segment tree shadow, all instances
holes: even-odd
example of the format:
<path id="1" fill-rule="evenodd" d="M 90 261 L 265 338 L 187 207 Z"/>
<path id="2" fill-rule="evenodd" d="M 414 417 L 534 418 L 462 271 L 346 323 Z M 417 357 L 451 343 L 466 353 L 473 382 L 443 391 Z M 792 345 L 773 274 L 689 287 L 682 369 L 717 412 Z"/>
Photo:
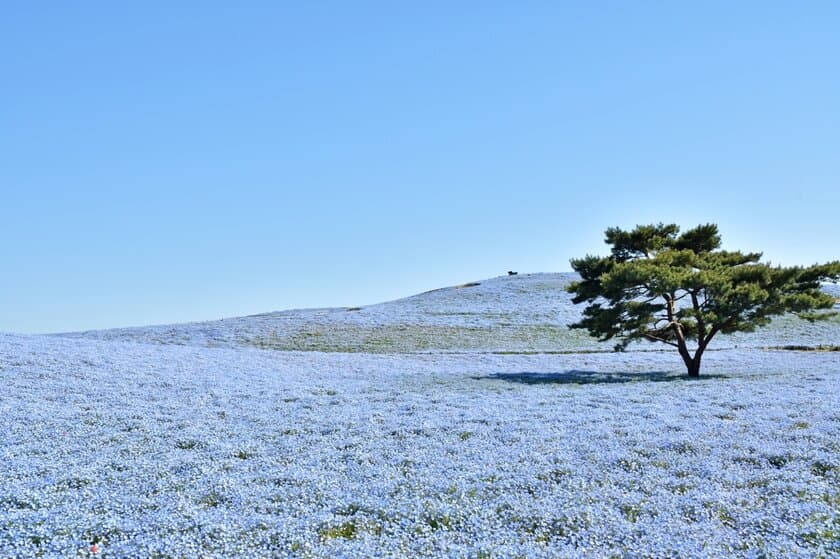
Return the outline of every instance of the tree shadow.
<path id="1" fill-rule="evenodd" d="M 703 374 L 698 378 L 690 378 L 684 373 L 678 373 L 662 371 L 634 372 L 616 372 L 569 370 L 570 371 L 543 373 L 535 372 L 495 373 L 485 376 L 470 377 L 475 380 L 501 380 L 523 384 L 611 384 L 635 382 L 653 382 L 698 381 L 714 379 L 729 378 L 725 375 L 719 374 Z"/>

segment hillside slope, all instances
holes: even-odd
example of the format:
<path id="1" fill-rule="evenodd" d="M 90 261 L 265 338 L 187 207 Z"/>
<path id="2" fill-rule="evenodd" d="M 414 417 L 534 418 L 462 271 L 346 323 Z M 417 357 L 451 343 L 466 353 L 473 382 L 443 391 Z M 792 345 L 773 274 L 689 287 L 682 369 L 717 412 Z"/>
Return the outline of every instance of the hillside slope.
<path id="1" fill-rule="evenodd" d="M 435 290 L 398 300 L 359 308 L 336 308 L 293 310 L 205 322 L 71 333 L 60 335 L 107 340 L 129 340 L 144 343 L 223 347 L 251 346 L 265 349 L 340 352 L 397 353 L 439 351 L 520 352 L 559 352 L 610 351 L 613 343 L 601 343 L 578 330 L 569 330 L 568 325 L 579 319 L 582 306 L 574 306 L 565 288 L 576 275 L 540 273 L 498 277 Z M 771 326 L 754 333 L 720 337 L 712 343 L 714 348 L 783 346 L 792 345 L 813 346 L 837 344 L 840 339 L 840 320 L 812 324 L 791 316 L 779 317 Z M 630 349 L 661 349 L 659 345 L 641 344 Z M 826 286 L 829 290 L 840 295 L 836 286 Z"/>
<path id="2" fill-rule="evenodd" d="M 674 351 L 552 354 L 536 352 L 608 349 L 564 326 L 579 315 L 563 291 L 568 275 L 536 275 L 490 279 L 477 285 L 448 288 L 366 308 L 292 311 L 202 323 L 45 336 L 0 334 L 0 449 L 0 557 L 176 557 L 226 559 L 279 557 L 523 557 L 542 559 L 589 557 L 838 557 L 840 449 L 840 353 L 740 349 L 707 353 L 700 380 L 690 380 Z M 719 342 L 773 345 L 787 338 L 799 345 L 838 340 L 838 322 L 810 325 L 787 318 L 759 334 Z M 258 348 L 328 350 L 332 352 L 262 350 Z"/>

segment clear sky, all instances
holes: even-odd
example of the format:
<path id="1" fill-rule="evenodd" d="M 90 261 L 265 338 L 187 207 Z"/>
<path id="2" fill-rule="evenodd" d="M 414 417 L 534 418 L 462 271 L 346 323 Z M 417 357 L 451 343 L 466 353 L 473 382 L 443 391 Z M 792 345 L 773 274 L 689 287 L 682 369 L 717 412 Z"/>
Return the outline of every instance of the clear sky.
<path id="1" fill-rule="evenodd" d="M 840 258 L 840 2 L 465 2 L 281 2 L 25 1 L 0 4 L 0 332 L 47 332 L 210 319 L 298 307 L 363 305 L 507 272 L 568 271 L 570 258 L 604 251 L 603 229 L 662 221 L 690 225 L 718 222 L 726 248 L 760 250 L 774 263 L 806 264 Z"/>

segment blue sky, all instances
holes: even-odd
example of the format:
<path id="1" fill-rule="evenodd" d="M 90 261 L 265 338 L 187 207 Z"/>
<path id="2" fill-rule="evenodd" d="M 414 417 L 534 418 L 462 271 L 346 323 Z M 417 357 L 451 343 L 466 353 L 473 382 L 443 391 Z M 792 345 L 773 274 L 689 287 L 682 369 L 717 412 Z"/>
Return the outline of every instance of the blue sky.
<path id="1" fill-rule="evenodd" d="M 662 221 L 689 225 L 719 223 L 726 248 L 760 250 L 774 263 L 805 264 L 840 258 L 840 33 L 840 4 L 833 2 L 711 2 L 694 5 L 671 2 L 25 2 L 3 2 L 0 23 L 0 331 L 45 332 L 209 319 L 299 307 L 367 304 L 507 272 L 569 271 L 569 258 L 605 251 L 604 228 Z"/>

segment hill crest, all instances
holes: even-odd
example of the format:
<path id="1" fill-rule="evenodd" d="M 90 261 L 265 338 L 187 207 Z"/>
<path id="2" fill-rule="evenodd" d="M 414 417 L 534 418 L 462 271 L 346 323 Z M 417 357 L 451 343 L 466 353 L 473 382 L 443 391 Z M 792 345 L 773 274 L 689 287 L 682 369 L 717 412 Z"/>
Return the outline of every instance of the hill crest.
<path id="1" fill-rule="evenodd" d="M 295 351 L 394 353 L 429 352 L 571 352 L 610 351 L 614 344 L 600 342 L 579 330 L 569 330 L 568 325 L 580 318 L 582 306 L 573 305 L 565 288 L 577 275 L 570 273 L 533 273 L 491 278 L 433 290 L 396 300 L 367 306 L 288 310 L 204 322 L 138 327 L 60 334 L 65 337 L 131 341 L 155 344 L 196 345 L 206 347 L 249 347 L 274 350 Z M 812 324 L 791 316 L 776 318 L 770 326 L 755 333 L 726 336 L 716 341 L 715 348 L 785 346 L 790 345 L 813 346 L 836 344 L 840 337 L 840 321 Z M 632 349 L 662 349 L 651 344 L 639 344 Z"/>

